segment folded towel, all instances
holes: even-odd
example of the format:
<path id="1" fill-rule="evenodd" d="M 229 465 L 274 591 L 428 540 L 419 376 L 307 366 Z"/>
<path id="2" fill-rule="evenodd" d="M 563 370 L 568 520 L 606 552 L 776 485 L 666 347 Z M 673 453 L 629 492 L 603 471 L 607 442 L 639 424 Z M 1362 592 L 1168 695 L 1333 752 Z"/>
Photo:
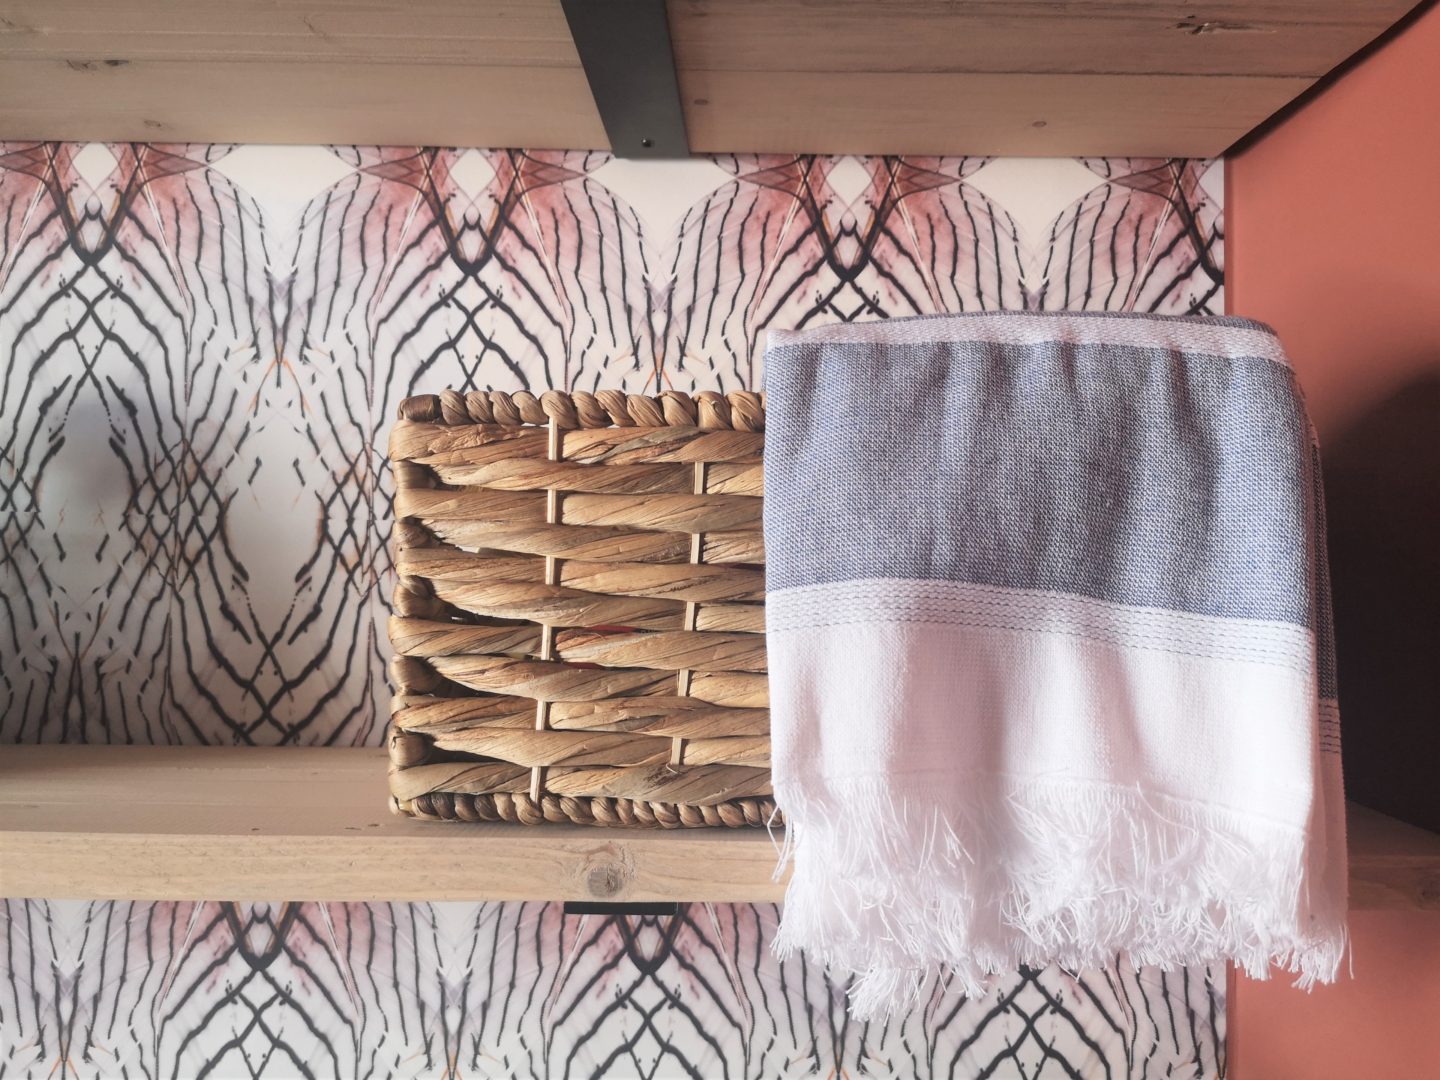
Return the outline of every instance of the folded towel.
<path id="1" fill-rule="evenodd" d="M 862 1018 L 907 1004 L 939 975 L 966 993 L 983 993 L 988 975 L 1025 966 L 1186 965 L 1231 960 L 1259 978 L 1275 963 L 1298 974 L 1301 986 L 1334 979 L 1345 945 L 1346 865 L 1333 654 L 1317 451 L 1292 372 L 1271 330 L 1242 319 L 1004 313 L 903 319 L 770 335 L 766 363 L 765 534 L 774 785 L 794 866 L 777 942 L 852 976 L 852 1010 Z"/>

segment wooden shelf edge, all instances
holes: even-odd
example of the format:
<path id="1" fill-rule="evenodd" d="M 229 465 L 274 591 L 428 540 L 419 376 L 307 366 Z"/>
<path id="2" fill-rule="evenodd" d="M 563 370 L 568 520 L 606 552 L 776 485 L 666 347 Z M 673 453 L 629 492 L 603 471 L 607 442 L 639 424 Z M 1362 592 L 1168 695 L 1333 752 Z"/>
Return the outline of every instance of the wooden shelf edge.
<path id="1" fill-rule="evenodd" d="M 1440 912 L 1440 835 L 1354 803 L 1347 806 L 1347 827 L 1350 863 L 1350 907 L 1352 911 L 1375 910 L 1419 910 Z"/>
<path id="2" fill-rule="evenodd" d="M 624 830 L 581 827 L 441 824 L 396 817 L 386 810 L 385 755 L 380 749 L 54 746 L 11 746 L 0 749 L 0 896 L 63 899 L 176 900 L 227 899 L 299 899 L 329 901 L 534 900 L 780 902 L 785 883 L 773 879 L 777 847 L 765 830 Z M 1440 836 L 1352 804 L 1349 815 L 1352 910 L 1440 910 Z"/>
<path id="3" fill-rule="evenodd" d="M 50 746 L 0 749 L 0 896 L 80 899 L 297 899 L 331 901 L 559 900 L 772 902 L 783 895 L 783 883 L 773 881 L 777 847 L 764 830 L 629 830 L 574 826 L 527 826 L 424 822 L 389 813 L 385 753 L 382 749 Z"/>

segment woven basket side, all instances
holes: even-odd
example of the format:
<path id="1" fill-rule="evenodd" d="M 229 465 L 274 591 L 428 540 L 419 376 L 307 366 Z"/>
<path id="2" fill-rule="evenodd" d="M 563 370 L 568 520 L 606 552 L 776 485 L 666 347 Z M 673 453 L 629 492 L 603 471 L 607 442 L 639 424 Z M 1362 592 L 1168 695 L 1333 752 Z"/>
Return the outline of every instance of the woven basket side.
<path id="1" fill-rule="evenodd" d="M 390 442 L 395 481 L 397 583 L 390 632 L 396 655 L 390 670 L 397 691 L 390 744 L 392 803 L 401 812 L 442 819 L 679 827 L 764 825 L 772 819 L 763 598 L 763 400 L 756 394 L 544 394 L 448 391 L 405 400 Z"/>

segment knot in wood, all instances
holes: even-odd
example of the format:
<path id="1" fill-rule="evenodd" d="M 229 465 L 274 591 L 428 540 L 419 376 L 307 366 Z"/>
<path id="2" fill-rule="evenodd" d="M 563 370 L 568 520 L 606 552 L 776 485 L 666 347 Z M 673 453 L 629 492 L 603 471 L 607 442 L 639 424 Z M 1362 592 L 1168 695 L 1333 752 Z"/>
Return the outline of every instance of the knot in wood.
<path id="1" fill-rule="evenodd" d="M 619 863 L 606 862 L 592 866 L 587 875 L 586 882 L 587 889 L 592 896 L 599 898 L 615 897 L 623 889 L 627 876 L 623 867 Z"/>

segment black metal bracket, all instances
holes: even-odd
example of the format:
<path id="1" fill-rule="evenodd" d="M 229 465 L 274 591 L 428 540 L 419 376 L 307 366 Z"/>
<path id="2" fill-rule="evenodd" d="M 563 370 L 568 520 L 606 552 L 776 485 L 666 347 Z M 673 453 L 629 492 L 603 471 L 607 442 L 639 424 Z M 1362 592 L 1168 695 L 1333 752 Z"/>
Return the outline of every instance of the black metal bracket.
<path id="1" fill-rule="evenodd" d="M 678 902 L 660 902 L 616 903 L 573 901 L 564 901 L 564 915 L 596 915 L 671 916 L 678 914 L 679 908 Z"/>
<path id="2" fill-rule="evenodd" d="M 682 158 L 689 153 L 664 0 L 562 0 L 562 7 L 614 155 L 629 158 Z"/>

